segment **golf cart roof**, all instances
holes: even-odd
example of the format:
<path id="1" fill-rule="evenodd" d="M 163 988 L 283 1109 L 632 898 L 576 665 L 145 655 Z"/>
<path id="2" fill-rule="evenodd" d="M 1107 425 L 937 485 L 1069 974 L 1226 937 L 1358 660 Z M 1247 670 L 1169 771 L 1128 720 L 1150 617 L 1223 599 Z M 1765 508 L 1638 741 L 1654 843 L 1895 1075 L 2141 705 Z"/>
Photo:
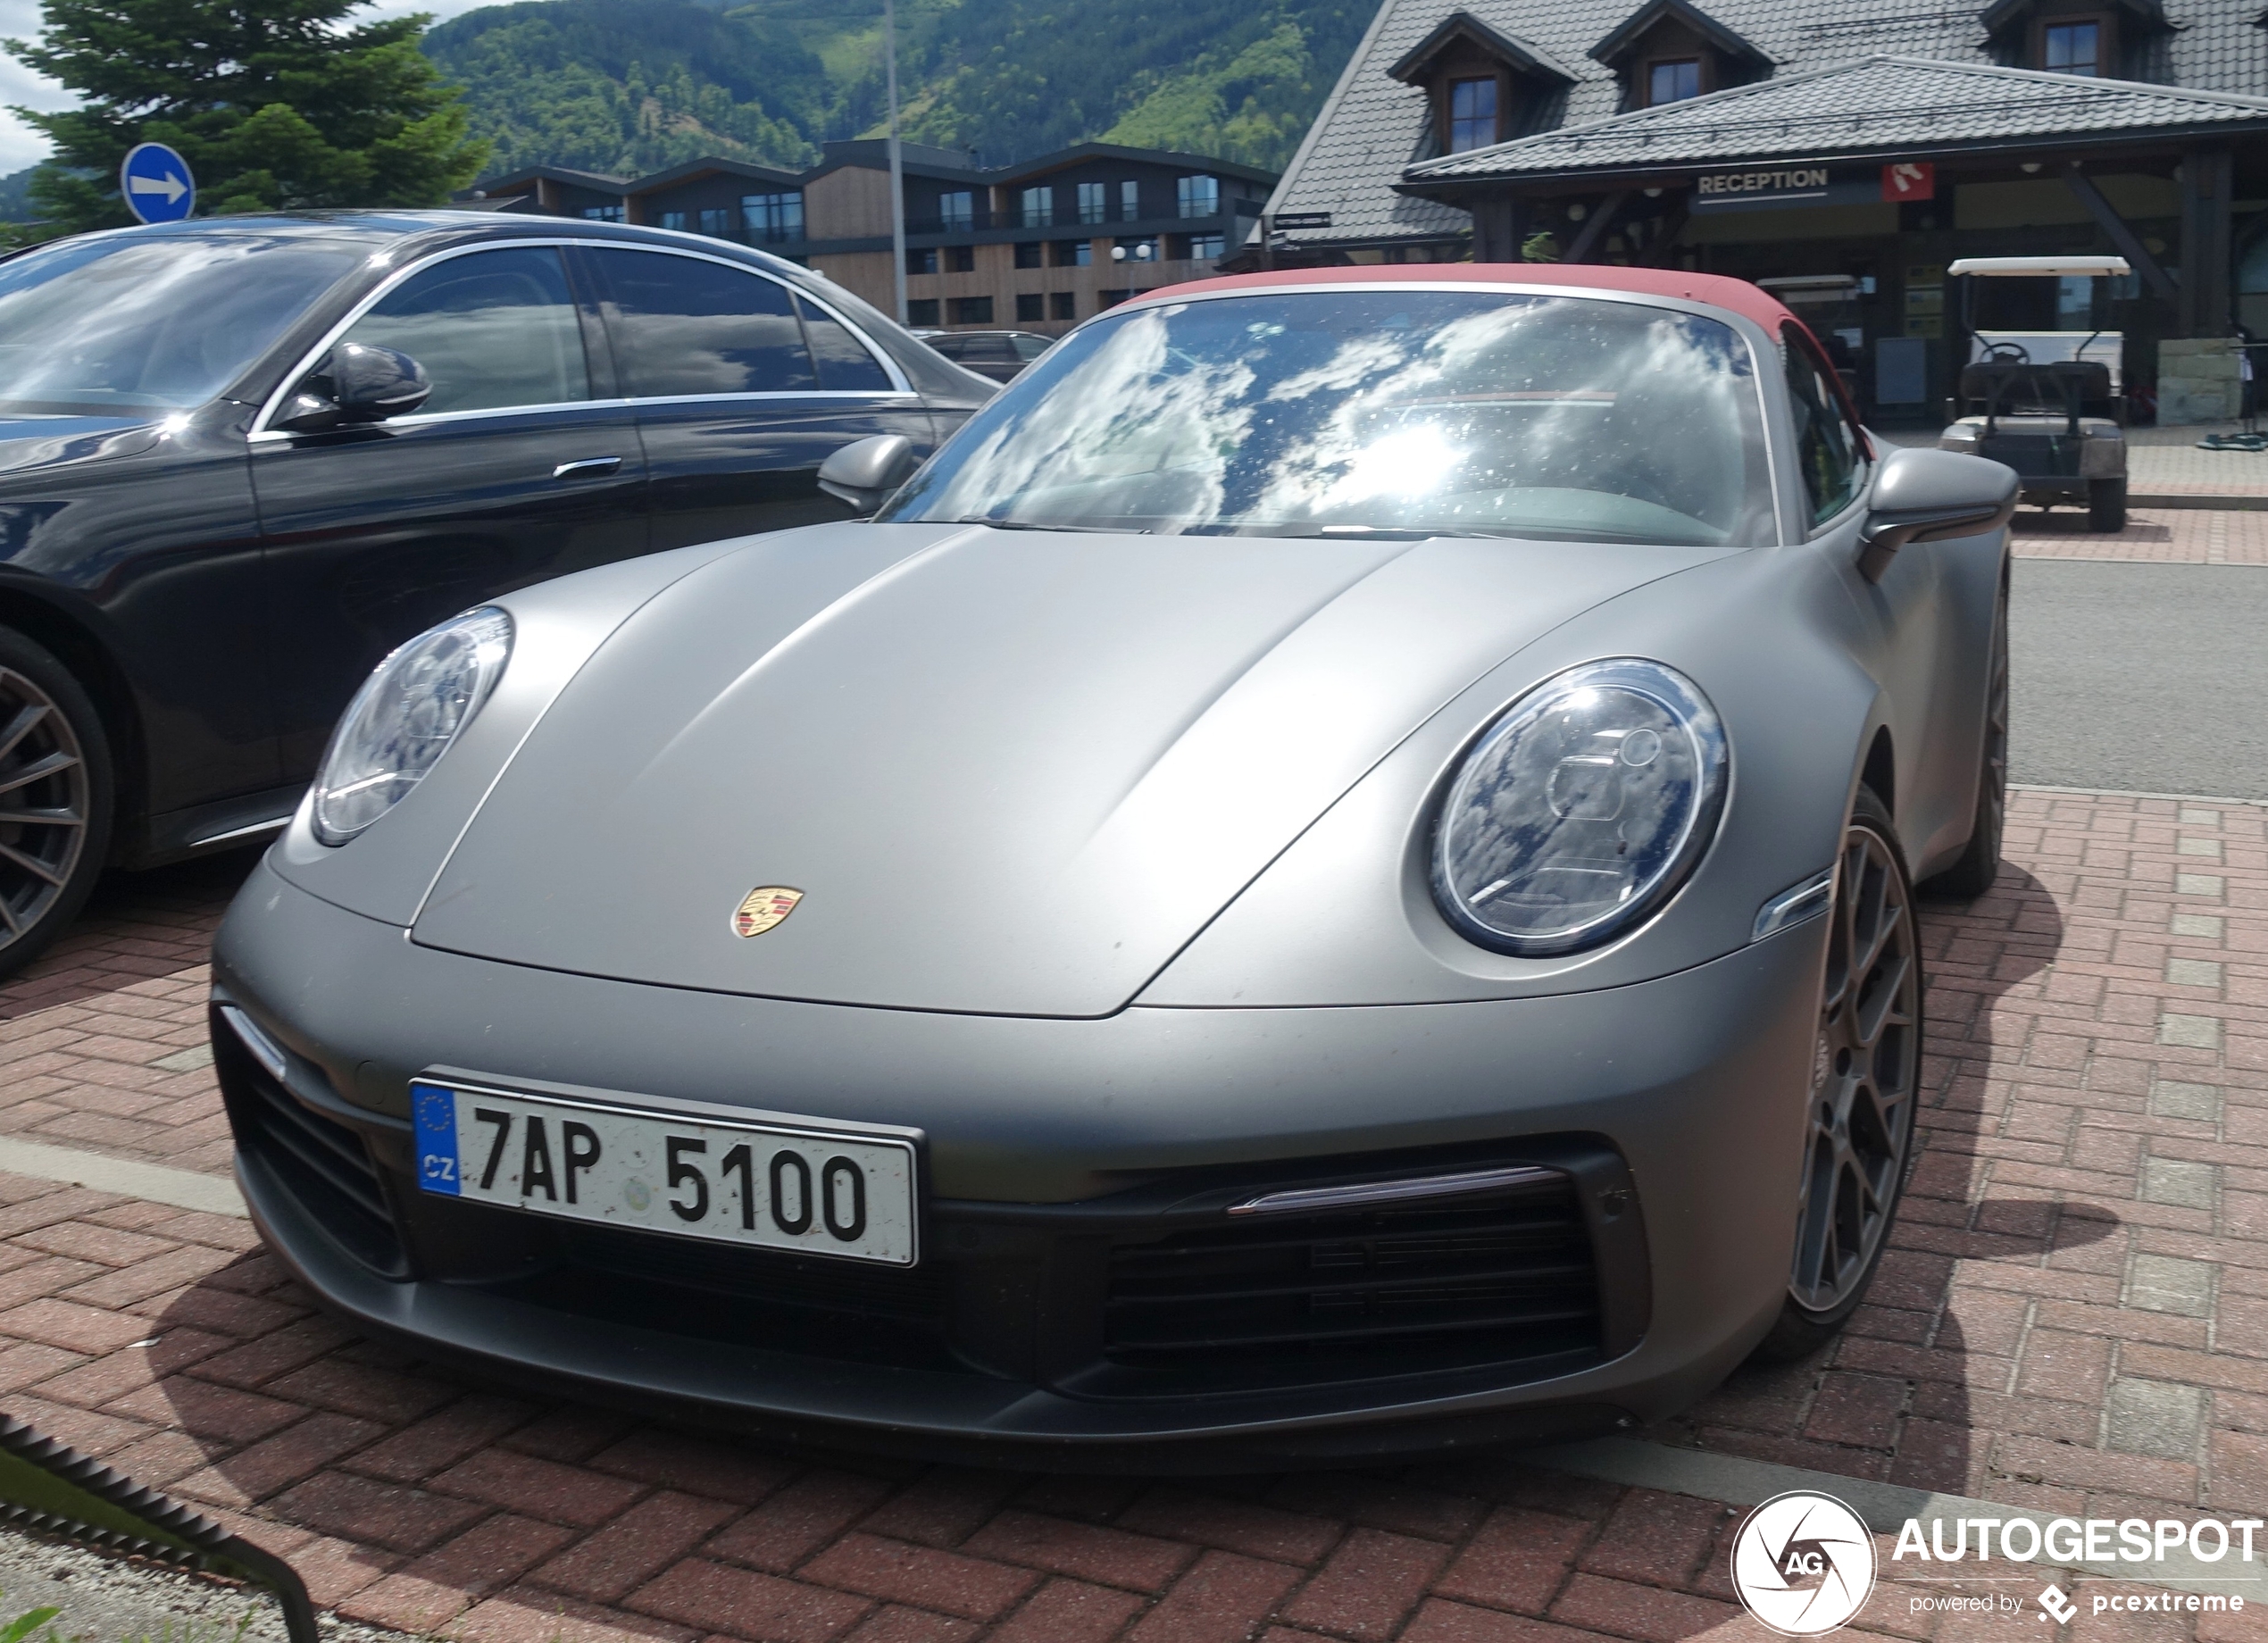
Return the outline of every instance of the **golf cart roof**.
<path id="1" fill-rule="evenodd" d="M 1947 274 L 2005 277 L 2069 276 L 2074 277 L 2125 275 L 2131 271 L 2124 257 L 2114 255 L 2068 255 L 2055 256 L 1963 257 L 1948 264 Z"/>

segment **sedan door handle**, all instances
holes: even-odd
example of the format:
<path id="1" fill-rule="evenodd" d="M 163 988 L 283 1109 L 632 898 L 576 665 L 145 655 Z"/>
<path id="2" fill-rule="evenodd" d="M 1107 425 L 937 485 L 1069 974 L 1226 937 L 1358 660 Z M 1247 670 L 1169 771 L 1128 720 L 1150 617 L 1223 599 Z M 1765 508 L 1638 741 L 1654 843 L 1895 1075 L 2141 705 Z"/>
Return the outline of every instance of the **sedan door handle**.
<path id="1" fill-rule="evenodd" d="M 613 472 L 621 467 L 623 459 L 618 455 L 562 463 L 554 468 L 552 478 L 557 480 Z"/>

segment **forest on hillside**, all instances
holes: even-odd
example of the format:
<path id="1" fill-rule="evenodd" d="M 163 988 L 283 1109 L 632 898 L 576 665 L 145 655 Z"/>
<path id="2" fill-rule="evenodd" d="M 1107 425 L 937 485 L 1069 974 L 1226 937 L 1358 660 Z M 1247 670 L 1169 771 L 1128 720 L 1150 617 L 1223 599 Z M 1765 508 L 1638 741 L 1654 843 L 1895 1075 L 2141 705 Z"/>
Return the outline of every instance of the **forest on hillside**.
<path id="1" fill-rule="evenodd" d="M 731 5 L 688 0 L 524 0 L 468 13 L 428 32 L 424 49 L 465 93 L 476 132 L 493 140 L 491 175 L 536 163 L 635 175 L 712 153 L 792 167 L 810 163 L 823 140 L 876 133 L 885 116 L 880 0 L 759 0 Z M 906 0 L 898 7 L 903 127 L 908 139 L 975 151 L 980 164 L 1004 164 L 1084 139 L 1171 148 L 1278 168 L 1286 163 L 1370 20 L 1377 0 Z"/>

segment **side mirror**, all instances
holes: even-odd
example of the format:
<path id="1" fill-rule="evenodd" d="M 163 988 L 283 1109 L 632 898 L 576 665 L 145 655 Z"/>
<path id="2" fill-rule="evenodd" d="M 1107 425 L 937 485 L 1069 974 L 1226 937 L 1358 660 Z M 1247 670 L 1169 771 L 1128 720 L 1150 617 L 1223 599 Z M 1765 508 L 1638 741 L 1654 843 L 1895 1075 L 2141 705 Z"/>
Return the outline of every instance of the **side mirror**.
<path id="1" fill-rule="evenodd" d="M 414 410 L 428 399 L 433 388 L 424 369 L 411 356 L 395 350 L 368 345 L 346 343 L 335 347 L 325 368 L 308 379 L 318 385 L 327 379 L 333 391 L 328 396 L 313 388 L 303 388 L 286 402 L 271 426 L 288 432 L 320 432 L 353 423 L 372 422 Z"/>
<path id="2" fill-rule="evenodd" d="M 396 350 L 365 344 L 342 343 L 332 351 L 329 371 L 338 407 L 348 421 L 378 421 L 414 411 L 425 402 L 433 389 L 429 375 L 414 358 Z"/>
<path id="3" fill-rule="evenodd" d="M 1898 549 L 1910 542 L 1926 542 L 1980 535 L 2004 527 L 2012 517 L 2018 501 L 2019 480 L 2014 471 L 1998 462 L 1939 450 L 1900 448 L 1888 454 L 1874 483 L 1869 513 L 1862 530 L 1858 571 L 1870 581 L 1879 580 Z"/>
<path id="4" fill-rule="evenodd" d="M 870 516 L 913 471 L 919 463 L 912 442 L 901 435 L 870 436 L 839 448 L 823 461 L 817 474 L 820 488 L 850 505 L 861 517 Z"/>

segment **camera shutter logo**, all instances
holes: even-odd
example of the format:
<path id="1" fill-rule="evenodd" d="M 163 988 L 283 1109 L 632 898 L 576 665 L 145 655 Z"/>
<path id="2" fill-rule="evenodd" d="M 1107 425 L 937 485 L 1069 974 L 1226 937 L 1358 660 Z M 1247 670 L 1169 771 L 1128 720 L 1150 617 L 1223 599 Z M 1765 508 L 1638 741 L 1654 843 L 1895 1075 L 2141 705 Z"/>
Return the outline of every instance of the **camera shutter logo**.
<path id="1" fill-rule="evenodd" d="M 1743 1605 L 1766 1627 L 1789 1637 L 1813 1637 L 1837 1630 L 1855 1618 L 1871 1593 L 1876 1578 L 1876 1552 L 1872 1534 L 1852 1508 L 1831 1497 L 1796 1490 L 1765 1501 L 1750 1514 L 1735 1538 L 1731 1560 L 1731 1581 Z"/>

